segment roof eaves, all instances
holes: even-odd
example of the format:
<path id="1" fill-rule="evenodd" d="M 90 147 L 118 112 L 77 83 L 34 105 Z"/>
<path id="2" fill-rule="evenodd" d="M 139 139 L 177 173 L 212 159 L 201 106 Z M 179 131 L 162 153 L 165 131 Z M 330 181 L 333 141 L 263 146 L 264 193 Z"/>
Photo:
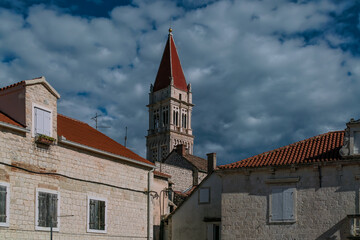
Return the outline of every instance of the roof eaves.
<path id="1" fill-rule="evenodd" d="M 46 88 L 58 99 L 60 98 L 60 94 L 47 82 L 44 76 L 37 78 L 35 78 L 30 80 L 26 80 L 24 81 L 26 86 L 37 84 L 41 84 L 45 86 L 45 88 Z"/>
<path id="2" fill-rule="evenodd" d="M 15 125 L 0 121 L 0 126 L 14 130 L 26 133 L 30 132 L 30 129 L 22 127 L 20 127 Z"/>
<path id="3" fill-rule="evenodd" d="M 153 169 L 155 169 L 155 165 L 141 162 L 137 160 L 132 159 L 119 155 L 108 152 L 84 145 L 82 144 L 67 140 L 66 139 L 64 136 L 60 136 L 58 139 L 59 142 L 64 144 L 72 146 L 78 148 L 101 154 L 107 156 L 115 158 L 121 160 L 129 162 L 135 164 L 139 165 Z"/>

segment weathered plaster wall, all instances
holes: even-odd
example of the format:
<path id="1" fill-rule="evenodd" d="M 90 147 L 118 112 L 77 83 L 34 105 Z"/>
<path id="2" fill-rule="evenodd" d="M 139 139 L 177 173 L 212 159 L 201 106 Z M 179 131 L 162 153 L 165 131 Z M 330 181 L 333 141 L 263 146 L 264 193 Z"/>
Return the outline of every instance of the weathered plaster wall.
<path id="1" fill-rule="evenodd" d="M 276 170 L 274 174 L 269 171 L 260 171 L 252 172 L 249 176 L 239 172 L 232 174 L 226 174 L 223 176 L 222 213 L 222 239 L 309 239 L 346 239 L 348 233 L 346 229 L 349 225 L 347 214 L 353 214 L 359 211 L 359 181 L 355 179 L 355 175 L 360 173 L 359 164 L 352 166 L 324 166 L 319 169 L 315 166 L 311 166 L 293 171 L 289 169 L 281 170 Z M 296 187 L 295 200 L 296 223 L 283 223 L 273 224 L 269 223 L 269 200 L 272 188 L 278 186 L 291 186 Z M 270 178 L 286 178 L 288 177 L 300 177 L 299 182 L 295 183 L 270 184 L 265 181 Z"/>
<path id="2" fill-rule="evenodd" d="M 204 222 L 204 218 L 221 218 L 221 194 L 222 188 L 221 183 L 221 179 L 217 174 L 213 174 L 203 182 L 200 187 L 210 187 L 210 203 L 206 204 L 199 204 L 199 194 L 198 189 L 194 191 L 188 199 L 177 209 L 175 214 L 171 218 L 171 224 L 169 225 L 172 229 L 171 228 L 171 233 L 167 233 L 172 237 L 168 239 L 176 240 L 199 239 L 206 239 L 206 222 Z"/>

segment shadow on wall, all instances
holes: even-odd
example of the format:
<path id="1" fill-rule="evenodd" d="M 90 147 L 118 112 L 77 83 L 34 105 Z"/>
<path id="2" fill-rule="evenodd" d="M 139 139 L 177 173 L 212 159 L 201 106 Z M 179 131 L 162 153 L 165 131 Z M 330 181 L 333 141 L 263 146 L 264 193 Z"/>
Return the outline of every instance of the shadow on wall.
<path id="1" fill-rule="evenodd" d="M 318 240 L 334 240 L 347 239 L 347 238 L 349 235 L 349 228 L 348 230 L 349 224 L 349 218 L 346 217 L 340 221 L 317 238 L 315 239 Z M 340 236 L 338 234 L 339 232 Z"/>

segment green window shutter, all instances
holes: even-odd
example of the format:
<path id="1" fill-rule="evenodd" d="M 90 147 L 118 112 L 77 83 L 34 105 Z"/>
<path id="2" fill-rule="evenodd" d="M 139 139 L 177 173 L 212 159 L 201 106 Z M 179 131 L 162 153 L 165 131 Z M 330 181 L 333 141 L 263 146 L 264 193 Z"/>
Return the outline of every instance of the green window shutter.
<path id="1" fill-rule="evenodd" d="M 46 193 L 40 192 L 38 194 L 38 226 L 44 227 L 48 226 L 47 225 L 48 205 Z"/>
<path id="2" fill-rule="evenodd" d="M 105 201 L 99 201 L 99 228 L 101 230 L 105 230 L 105 211 L 106 207 L 105 205 Z"/>
<path id="3" fill-rule="evenodd" d="M 7 187 L 5 186 L 0 186 L 0 222 L 6 222 L 7 217 L 6 214 L 7 202 L 6 204 L 7 192 Z"/>

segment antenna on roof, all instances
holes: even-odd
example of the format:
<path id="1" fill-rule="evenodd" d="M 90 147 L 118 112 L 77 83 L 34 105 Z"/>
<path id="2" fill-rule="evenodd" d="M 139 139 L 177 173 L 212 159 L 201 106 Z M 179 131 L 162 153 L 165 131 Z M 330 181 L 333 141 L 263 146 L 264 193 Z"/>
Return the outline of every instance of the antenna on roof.
<path id="1" fill-rule="evenodd" d="M 127 127 L 126 125 L 126 129 L 125 138 L 124 145 L 126 148 L 127 142 Z"/>
<path id="2" fill-rule="evenodd" d="M 98 118 L 102 116 L 103 115 L 100 115 L 96 112 L 95 116 L 92 118 L 91 119 L 95 121 L 95 127 L 96 129 L 101 128 L 110 128 L 110 126 L 98 126 Z"/>

